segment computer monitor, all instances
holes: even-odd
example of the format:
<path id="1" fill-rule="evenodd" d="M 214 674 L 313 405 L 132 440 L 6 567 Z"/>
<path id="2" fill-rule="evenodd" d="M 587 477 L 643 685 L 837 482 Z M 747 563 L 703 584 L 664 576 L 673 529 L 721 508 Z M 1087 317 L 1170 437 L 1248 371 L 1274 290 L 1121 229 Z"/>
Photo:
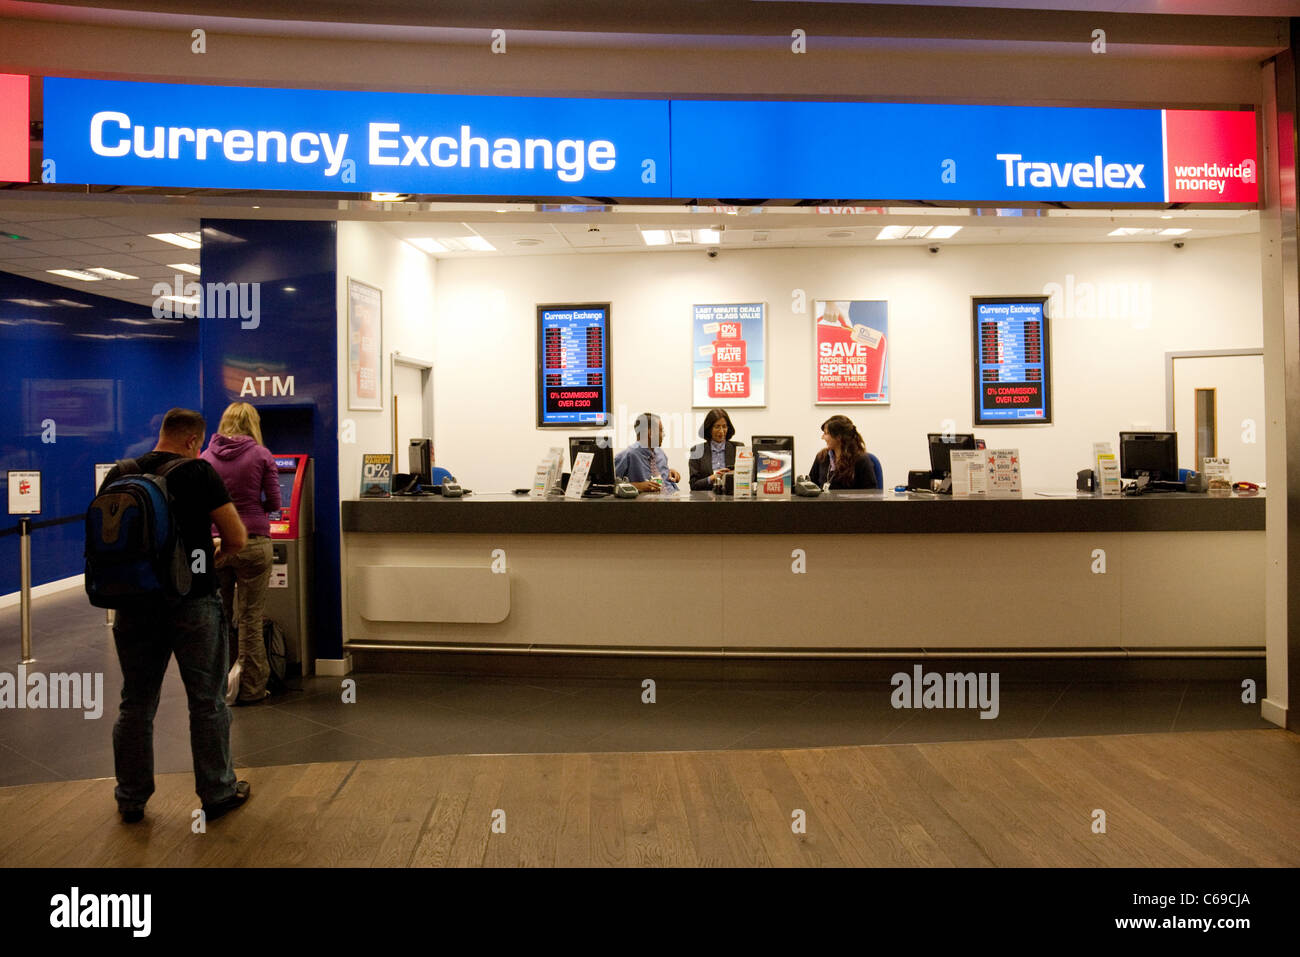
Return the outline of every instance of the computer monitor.
<path id="1" fill-rule="evenodd" d="M 1136 479 L 1145 473 L 1152 482 L 1177 482 L 1179 474 L 1177 451 L 1177 434 L 1173 432 L 1120 432 L 1120 456 L 1121 476 L 1125 479 Z"/>
<path id="2" fill-rule="evenodd" d="M 614 459 L 612 446 L 608 437 L 590 436 L 569 437 L 569 451 L 570 471 L 572 472 L 576 457 L 583 452 L 593 452 L 592 462 L 588 475 L 588 490 L 599 488 L 606 491 L 612 490 L 615 481 L 614 474 Z"/>
<path id="3" fill-rule="evenodd" d="M 951 450 L 977 450 L 976 440 L 973 434 L 944 434 L 928 433 L 928 440 L 931 469 L 934 479 L 941 479 L 951 474 Z"/>
<path id="4" fill-rule="evenodd" d="M 427 489 L 432 483 L 431 479 L 432 469 L 432 438 L 411 438 L 409 444 L 409 473 L 417 477 L 421 486 Z"/>

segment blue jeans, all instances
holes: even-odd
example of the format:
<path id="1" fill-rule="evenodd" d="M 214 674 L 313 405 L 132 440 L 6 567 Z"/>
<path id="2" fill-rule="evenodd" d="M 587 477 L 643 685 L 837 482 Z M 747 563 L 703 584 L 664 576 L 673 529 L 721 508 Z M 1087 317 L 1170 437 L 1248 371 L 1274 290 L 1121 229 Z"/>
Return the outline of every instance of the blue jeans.
<path id="1" fill-rule="evenodd" d="M 153 724 L 168 663 L 174 653 L 188 697 L 191 745 L 197 793 L 203 805 L 216 804 L 234 795 L 236 780 L 232 765 L 229 740 L 231 716 L 224 699 L 228 663 L 223 617 L 218 596 L 211 595 L 182 602 L 180 606 L 117 611 L 113 632 L 123 676 L 123 687 L 119 714 L 113 733 L 117 785 L 115 793 L 120 809 L 142 809 L 155 789 L 153 761 Z"/>

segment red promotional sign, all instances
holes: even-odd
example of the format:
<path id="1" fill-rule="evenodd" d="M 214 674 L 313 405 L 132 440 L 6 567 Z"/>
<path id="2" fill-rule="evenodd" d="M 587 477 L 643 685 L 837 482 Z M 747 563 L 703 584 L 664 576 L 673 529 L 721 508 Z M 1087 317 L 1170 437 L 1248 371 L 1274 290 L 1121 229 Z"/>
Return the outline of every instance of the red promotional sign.
<path id="1" fill-rule="evenodd" d="M 0 181 L 26 182 L 30 179 L 29 160 L 29 76 L 0 74 Z"/>
<path id="2" fill-rule="evenodd" d="M 1256 117 L 1254 111 L 1188 111 L 1164 110 L 1166 166 L 1165 173 L 1166 201 L 1196 203 L 1256 203 L 1258 199 L 1258 177 L 1256 155 Z"/>

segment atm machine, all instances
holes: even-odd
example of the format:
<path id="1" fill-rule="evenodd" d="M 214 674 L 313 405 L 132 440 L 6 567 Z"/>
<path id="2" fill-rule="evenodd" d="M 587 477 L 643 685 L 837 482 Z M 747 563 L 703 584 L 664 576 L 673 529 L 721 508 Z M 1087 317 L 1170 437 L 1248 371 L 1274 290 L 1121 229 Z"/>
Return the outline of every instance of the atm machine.
<path id="1" fill-rule="evenodd" d="M 310 675 L 313 671 L 315 658 L 311 600 L 314 575 L 314 480 L 312 459 L 304 454 L 273 454 L 278 473 L 282 508 L 269 516 L 273 553 L 273 560 L 264 613 L 265 617 L 277 621 L 284 631 L 286 647 L 286 671 L 288 676 Z"/>

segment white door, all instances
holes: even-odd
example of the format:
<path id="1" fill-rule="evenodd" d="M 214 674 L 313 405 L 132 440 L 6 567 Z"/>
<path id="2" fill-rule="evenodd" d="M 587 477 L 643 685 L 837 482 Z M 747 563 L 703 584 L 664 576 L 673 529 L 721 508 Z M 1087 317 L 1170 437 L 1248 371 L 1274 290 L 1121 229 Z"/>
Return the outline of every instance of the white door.
<path id="1" fill-rule="evenodd" d="M 395 411 L 396 415 L 397 465 L 396 471 L 407 472 L 409 465 L 409 444 L 411 438 L 433 437 L 427 430 L 433 424 L 424 422 L 423 379 L 427 371 L 417 367 L 394 362 L 393 373 Z"/>
<path id="2" fill-rule="evenodd" d="M 1174 428 L 1178 435 L 1179 464 L 1181 468 L 1199 468 L 1198 454 L 1229 458 L 1232 481 L 1264 482 L 1265 478 L 1265 433 L 1264 374 L 1262 355 L 1227 355 L 1223 356 L 1173 357 Z"/>

